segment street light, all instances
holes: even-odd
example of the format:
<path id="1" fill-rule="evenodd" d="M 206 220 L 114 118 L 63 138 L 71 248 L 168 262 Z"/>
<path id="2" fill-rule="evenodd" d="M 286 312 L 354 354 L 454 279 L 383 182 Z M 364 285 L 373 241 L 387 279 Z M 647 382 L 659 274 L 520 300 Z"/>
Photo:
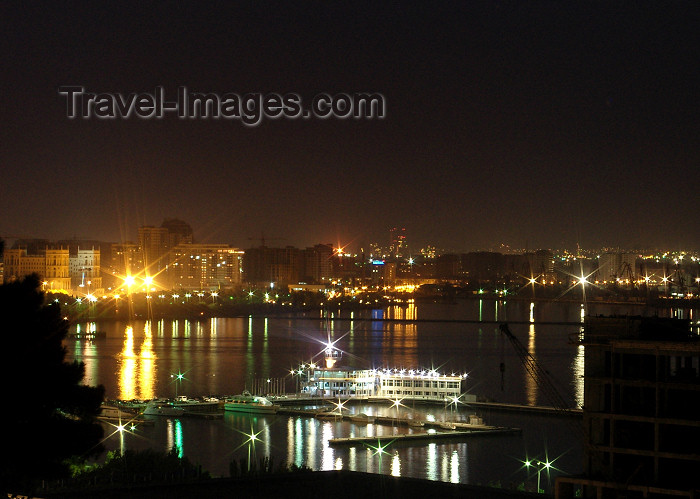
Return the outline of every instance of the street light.
<path id="1" fill-rule="evenodd" d="M 184 379 L 184 374 L 179 371 L 178 372 L 177 374 L 171 374 L 171 378 L 174 378 L 175 385 L 176 391 L 176 400 L 178 396 L 178 386 L 182 381 Z"/>
<path id="2" fill-rule="evenodd" d="M 527 459 L 524 463 L 524 466 L 529 470 L 530 467 L 537 467 L 537 489 L 538 493 L 542 493 L 545 491 L 540 488 L 541 478 L 541 471 L 546 470 L 549 476 L 550 469 L 552 468 L 552 463 L 548 461 L 532 460 Z"/>

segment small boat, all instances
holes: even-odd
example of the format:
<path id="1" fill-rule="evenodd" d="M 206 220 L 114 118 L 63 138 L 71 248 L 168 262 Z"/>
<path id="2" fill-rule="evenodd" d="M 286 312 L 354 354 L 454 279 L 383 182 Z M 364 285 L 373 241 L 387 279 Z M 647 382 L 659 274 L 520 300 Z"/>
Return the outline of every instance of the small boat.
<path id="1" fill-rule="evenodd" d="M 422 421 L 417 420 L 409 419 L 407 424 L 411 427 L 424 427 L 424 422 Z"/>
<path id="2" fill-rule="evenodd" d="M 98 417 L 106 420 L 119 419 L 128 420 L 132 418 L 138 414 L 135 411 L 122 407 L 116 405 L 112 405 L 103 403 L 101 406 L 101 411 Z"/>
<path id="3" fill-rule="evenodd" d="M 145 415 L 177 417 L 185 415 L 185 410 L 181 407 L 174 405 L 172 402 L 168 401 L 155 400 L 148 403 L 143 413 Z"/>
<path id="4" fill-rule="evenodd" d="M 354 414 L 349 416 L 350 421 L 354 422 L 355 423 L 367 424 L 371 424 L 375 422 L 375 416 L 371 416 L 364 413 L 357 413 L 359 414 Z"/>
<path id="5" fill-rule="evenodd" d="M 225 411 L 230 411 L 251 413 L 274 414 L 279 410 L 280 406 L 274 404 L 265 397 L 252 395 L 249 391 L 245 391 L 240 395 L 231 397 L 225 400 L 224 405 Z"/>
<path id="6" fill-rule="evenodd" d="M 144 419 L 139 412 L 135 412 L 131 410 L 118 406 L 106 404 L 102 404 L 101 409 L 101 413 L 97 417 L 98 420 L 102 422 L 114 425 L 122 425 L 126 426 L 137 425 L 153 425 L 154 421 Z"/>

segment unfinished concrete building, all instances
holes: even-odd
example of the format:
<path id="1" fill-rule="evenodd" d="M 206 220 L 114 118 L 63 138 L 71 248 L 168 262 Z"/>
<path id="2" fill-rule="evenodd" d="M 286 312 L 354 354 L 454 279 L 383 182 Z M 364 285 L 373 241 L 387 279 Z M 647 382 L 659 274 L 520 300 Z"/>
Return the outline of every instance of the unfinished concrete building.
<path id="1" fill-rule="evenodd" d="M 585 457 L 584 476 L 558 478 L 555 495 L 559 498 L 577 497 L 655 497 L 700 497 L 700 337 L 687 320 L 633 317 L 590 317 L 586 321 L 581 340 L 585 346 L 584 403 Z"/>

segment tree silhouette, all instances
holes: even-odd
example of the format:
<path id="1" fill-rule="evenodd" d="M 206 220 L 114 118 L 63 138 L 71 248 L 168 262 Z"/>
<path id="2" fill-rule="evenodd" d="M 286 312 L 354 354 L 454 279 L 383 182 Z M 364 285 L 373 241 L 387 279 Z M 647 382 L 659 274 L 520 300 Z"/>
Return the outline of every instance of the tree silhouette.
<path id="1" fill-rule="evenodd" d="M 102 428 L 95 420 L 104 396 L 104 388 L 81 385 L 84 375 L 84 364 L 75 362 L 65 362 L 66 348 L 61 344 L 67 333 L 68 322 L 61 317 L 58 303 L 44 304 L 44 297 L 39 288 L 39 276 L 33 275 L 20 280 L 0 285 L 0 339 L 4 354 L 0 366 L 0 373 L 4 382 L 3 393 L 4 402 L 0 417 L 0 493 L 30 493 L 41 480 L 67 476 L 69 468 L 64 461 L 71 456 L 86 456 L 101 450 Z"/>

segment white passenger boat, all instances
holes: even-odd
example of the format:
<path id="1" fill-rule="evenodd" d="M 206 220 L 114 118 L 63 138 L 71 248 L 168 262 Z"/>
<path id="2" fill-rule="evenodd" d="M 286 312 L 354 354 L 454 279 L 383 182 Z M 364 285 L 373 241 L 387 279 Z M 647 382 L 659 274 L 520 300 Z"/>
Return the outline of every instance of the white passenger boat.
<path id="1" fill-rule="evenodd" d="M 224 407 L 225 411 L 230 411 L 252 413 L 274 414 L 278 411 L 280 406 L 274 404 L 265 397 L 252 395 L 249 391 L 244 391 L 243 394 L 227 398 L 224 403 Z"/>

